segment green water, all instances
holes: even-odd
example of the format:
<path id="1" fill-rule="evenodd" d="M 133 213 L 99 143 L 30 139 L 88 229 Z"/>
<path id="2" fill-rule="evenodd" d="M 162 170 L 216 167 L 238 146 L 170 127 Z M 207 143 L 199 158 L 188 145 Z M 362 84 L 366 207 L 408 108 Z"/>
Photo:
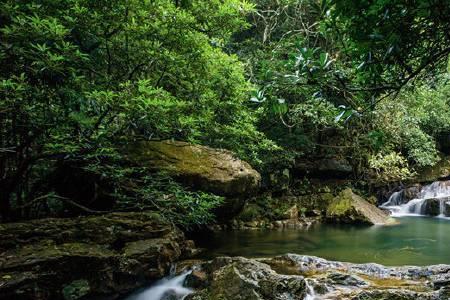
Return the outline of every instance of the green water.
<path id="1" fill-rule="evenodd" d="M 318 256 L 326 259 L 359 263 L 373 262 L 391 266 L 400 265 L 411 265 L 450 264 L 450 220 L 433 218 L 417 217 L 398 218 L 401 224 L 393 226 L 373 226 L 369 227 L 353 226 L 340 226 L 325 224 L 316 225 L 308 229 L 274 231 L 276 230 L 267 230 L 219 232 L 203 236 L 197 242 L 199 246 L 207 248 L 207 257 L 213 257 L 223 255 L 253 257 L 264 257 L 290 253 L 302 254 Z"/>

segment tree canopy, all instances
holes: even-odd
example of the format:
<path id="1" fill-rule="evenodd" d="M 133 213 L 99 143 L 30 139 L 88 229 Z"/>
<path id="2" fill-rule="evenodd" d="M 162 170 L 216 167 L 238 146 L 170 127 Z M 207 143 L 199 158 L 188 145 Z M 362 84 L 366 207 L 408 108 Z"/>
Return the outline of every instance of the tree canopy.
<path id="1" fill-rule="evenodd" d="M 178 212 L 195 202 L 202 213 L 220 202 L 214 195 L 193 193 L 162 174 L 149 176 L 146 171 L 124 163 L 124 148 L 138 140 L 173 139 L 228 149 L 250 162 L 263 173 L 290 166 L 298 157 L 344 156 L 356 165 L 356 177 L 371 181 L 377 173 L 392 171 L 384 180 L 400 180 L 409 176 L 418 168 L 435 164 L 439 160 L 437 138 L 449 132 L 448 59 L 450 52 L 450 3 L 446 0 L 252 0 L 144 0 L 91 1 L 87 0 L 5 0 L 0 3 L 0 210 L 4 219 L 30 212 L 25 207 L 37 199 L 58 196 L 51 181 L 57 169 L 69 164 L 109 179 L 113 196 L 123 200 L 122 209 L 134 197 L 157 199 L 163 193 L 175 193 L 185 201 Z M 126 189 L 130 178 L 134 178 L 135 193 Z"/>

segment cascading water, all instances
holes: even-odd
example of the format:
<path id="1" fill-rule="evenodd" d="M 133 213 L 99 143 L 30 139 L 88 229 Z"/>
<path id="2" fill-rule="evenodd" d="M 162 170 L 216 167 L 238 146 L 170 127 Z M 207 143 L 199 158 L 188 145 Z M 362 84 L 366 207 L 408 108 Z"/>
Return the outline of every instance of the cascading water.
<path id="1" fill-rule="evenodd" d="M 393 193 L 387 201 L 381 205 L 381 207 L 390 210 L 393 216 L 399 217 L 404 216 L 425 216 L 450 217 L 450 181 L 437 181 L 423 187 L 421 189 L 414 199 L 408 201 L 405 197 L 405 190 Z"/>
<path id="2" fill-rule="evenodd" d="M 306 295 L 304 299 L 305 300 L 315 300 L 316 298 L 316 294 L 314 290 L 314 288 L 311 283 L 310 283 L 308 279 L 305 279 L 306 291 Z"/>
<path id="3" fill-rule="evenodd" d="M 183 286 L 186 278 L 192 271 L 188 271 L 176 276 L 171 276 L 164 278 L 157 282 L 152 286 L 127 298 L 126 300 L 156 300 L 177 299 L 182 300 L 188 295 L 192 293 L 192 290 Z"/>

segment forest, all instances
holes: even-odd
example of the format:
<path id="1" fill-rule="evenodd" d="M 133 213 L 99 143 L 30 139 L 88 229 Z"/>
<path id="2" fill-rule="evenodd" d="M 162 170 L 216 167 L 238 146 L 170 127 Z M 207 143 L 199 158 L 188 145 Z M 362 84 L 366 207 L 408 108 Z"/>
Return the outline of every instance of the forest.
<path id="1" fill-rule="evenodd" d="M 244 300 L 397 299 L 450 299 L 450 111 L 450 2 L 446 0 L 17 0 L 1 0 L 0 13 L 0 299 Z M 380 263 L 376 272 L 367 264 Z"/>

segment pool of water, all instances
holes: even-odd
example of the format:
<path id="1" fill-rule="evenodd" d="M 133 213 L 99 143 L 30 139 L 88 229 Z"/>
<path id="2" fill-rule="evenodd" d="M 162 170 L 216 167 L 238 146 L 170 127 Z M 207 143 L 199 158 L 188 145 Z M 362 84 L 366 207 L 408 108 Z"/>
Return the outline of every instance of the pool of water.
<path id="1" fill-rule="evenodd" d="M 296 230 L 265 230 L 218 232 L 204 235 L 197 240 L 197 245 L 209 249 L 204 253 L 210 258 L 223 255 L 253 257 L 265 257 L 291 253 L 319 256 L 326 259 L 359 263 L 373 262 L 391 266 L 400 265 L 411 265 L 450 264 L 450 220 L 446 219 L 419 217 L 404 217 L 398 219 L 401 224 L 390 226 L 373 226 L 369 227 L 322 224 L 313 226 L 308 229 Z"/>

